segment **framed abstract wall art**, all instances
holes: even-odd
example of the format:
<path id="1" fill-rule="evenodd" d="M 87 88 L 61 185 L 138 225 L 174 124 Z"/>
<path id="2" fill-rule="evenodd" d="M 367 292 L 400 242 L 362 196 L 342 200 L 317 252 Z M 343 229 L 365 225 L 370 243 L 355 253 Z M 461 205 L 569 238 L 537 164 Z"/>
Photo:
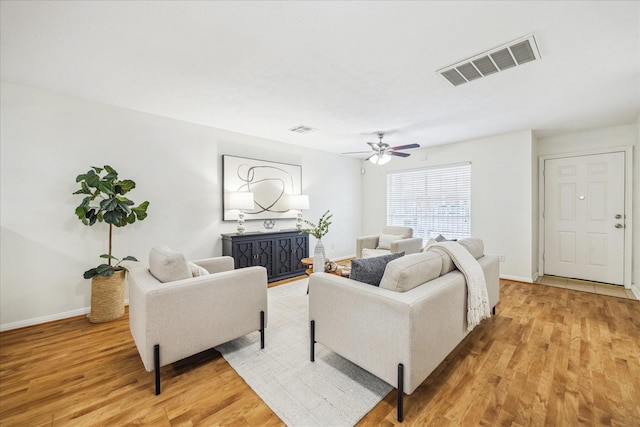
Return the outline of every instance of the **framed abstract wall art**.
<path id="1" fill-rule="evenodd" d="M 300 165 L 273 162 L 227 155 L 223 155 L 223 220 L 236 220 L 239 212 L 228 208 L 228 194 L 234 192 L 252 192 L 254 199 L 254 209 L 243 209 L 245 220 L 297 218 L 297 211 L 288 209 L 287 202 L 287 195 L 300 194 L 302 173 Z"/>

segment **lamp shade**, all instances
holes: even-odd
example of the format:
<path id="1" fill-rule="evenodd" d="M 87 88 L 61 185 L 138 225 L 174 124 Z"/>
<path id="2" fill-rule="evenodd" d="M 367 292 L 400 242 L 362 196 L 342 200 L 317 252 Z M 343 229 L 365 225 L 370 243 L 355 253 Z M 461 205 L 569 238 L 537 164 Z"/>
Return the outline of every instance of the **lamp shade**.
<path id="1" fill-rule="evenodd" d="M 309 209 L 309 199 L 308 195 L 298 194 L 300 195 L 288 195 L 288 208 L 291 210 L 305 210 Z"/>
<path id="2" fill-rule="evenodd" d="M 229 192 L 227 195 L 227 209 L 240 209 L 238 210 L 247 209 L 254 209 L 254 198 L 253 193 L 249 192 Z"/>

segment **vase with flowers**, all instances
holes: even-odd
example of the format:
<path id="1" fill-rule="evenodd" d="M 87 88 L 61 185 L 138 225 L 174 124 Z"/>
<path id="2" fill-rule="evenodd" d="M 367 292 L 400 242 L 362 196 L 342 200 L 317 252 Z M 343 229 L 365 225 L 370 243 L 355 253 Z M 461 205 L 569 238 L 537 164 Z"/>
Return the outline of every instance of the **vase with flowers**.
<path id="1" fill-rule="evenodd" d="M 301 232 L 305 232 L 313 236 L 317 241 L 314 250 L 314 255 L 313 272 L 324 271 L 325 259 L 325 250 L 322 241 L 322 237 L 328 233 L 331 222 L 332 215 L 328 209 L 320 218 L 317 224 L 311 222 L 307 220 L 302 220 L 311 227 L 303 228 Z"/>

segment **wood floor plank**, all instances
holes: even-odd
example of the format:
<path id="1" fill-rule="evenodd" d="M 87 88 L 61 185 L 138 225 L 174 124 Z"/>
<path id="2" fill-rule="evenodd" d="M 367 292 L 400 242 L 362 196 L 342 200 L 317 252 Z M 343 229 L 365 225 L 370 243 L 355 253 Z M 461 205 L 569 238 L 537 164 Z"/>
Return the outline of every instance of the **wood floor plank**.
<path id="1" fill-rule="evenodd" d="M 584 425 L 640 426 L 640 302 L 560 288 L 502 280 L 497 315 L 477 327 L 411 395 L 405 396 L 405 426 L 507 425 L 515 426 Z M 84 316 L 0 333 L 0 426 L 102 426 L 111 425 L 186 426 L 282 426 L 282 422 L 214 349 L 161 368 L 163 393 L 155 397 L 153 374 L 145 371 L 130 334 L 127 313 L 123 318 L 104 324 L 90 324 Z M 360 421 L 359 426 L 397 426 L 395 390 L 390 393 Z"/>

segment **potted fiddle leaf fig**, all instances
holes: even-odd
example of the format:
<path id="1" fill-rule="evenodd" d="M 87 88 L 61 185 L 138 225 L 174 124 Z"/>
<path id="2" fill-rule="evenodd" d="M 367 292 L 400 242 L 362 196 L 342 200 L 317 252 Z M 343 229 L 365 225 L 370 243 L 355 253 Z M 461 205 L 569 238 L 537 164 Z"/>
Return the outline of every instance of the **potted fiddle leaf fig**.
<path id="1" fill-rule="evenodd" d="M 113 227 L 124 227 L 138 221 L 144 220 L 147 216 L 148 200 L 136 206 L 126 195 L 137 185 L 134 181 L 127 179 L 119 180 L 117 171 L 107 164 L 103 168 L 93 167 L 87 172 L 76 177 L 76 182 L 80 184 L 80 189 L 72 194 L 85 195 L 82 201 L 75 211 L 76 215 L 84 225 L 89 226 L 104 222 L 108 224 L 108 254 L 101 254 L 100 258 L 106 259 L 108 263 L 103 263 L 84 272 L 84 279 L 92 279 L 91 311 L 88 317 L 92 323 L 100 323 L 116 319 L 124 315 L 124 289 L 126 268 L 120 264 L 124 261 L 138 261 L 135 257 L 129 256 L 119 259 L 112 255 Z"/>

